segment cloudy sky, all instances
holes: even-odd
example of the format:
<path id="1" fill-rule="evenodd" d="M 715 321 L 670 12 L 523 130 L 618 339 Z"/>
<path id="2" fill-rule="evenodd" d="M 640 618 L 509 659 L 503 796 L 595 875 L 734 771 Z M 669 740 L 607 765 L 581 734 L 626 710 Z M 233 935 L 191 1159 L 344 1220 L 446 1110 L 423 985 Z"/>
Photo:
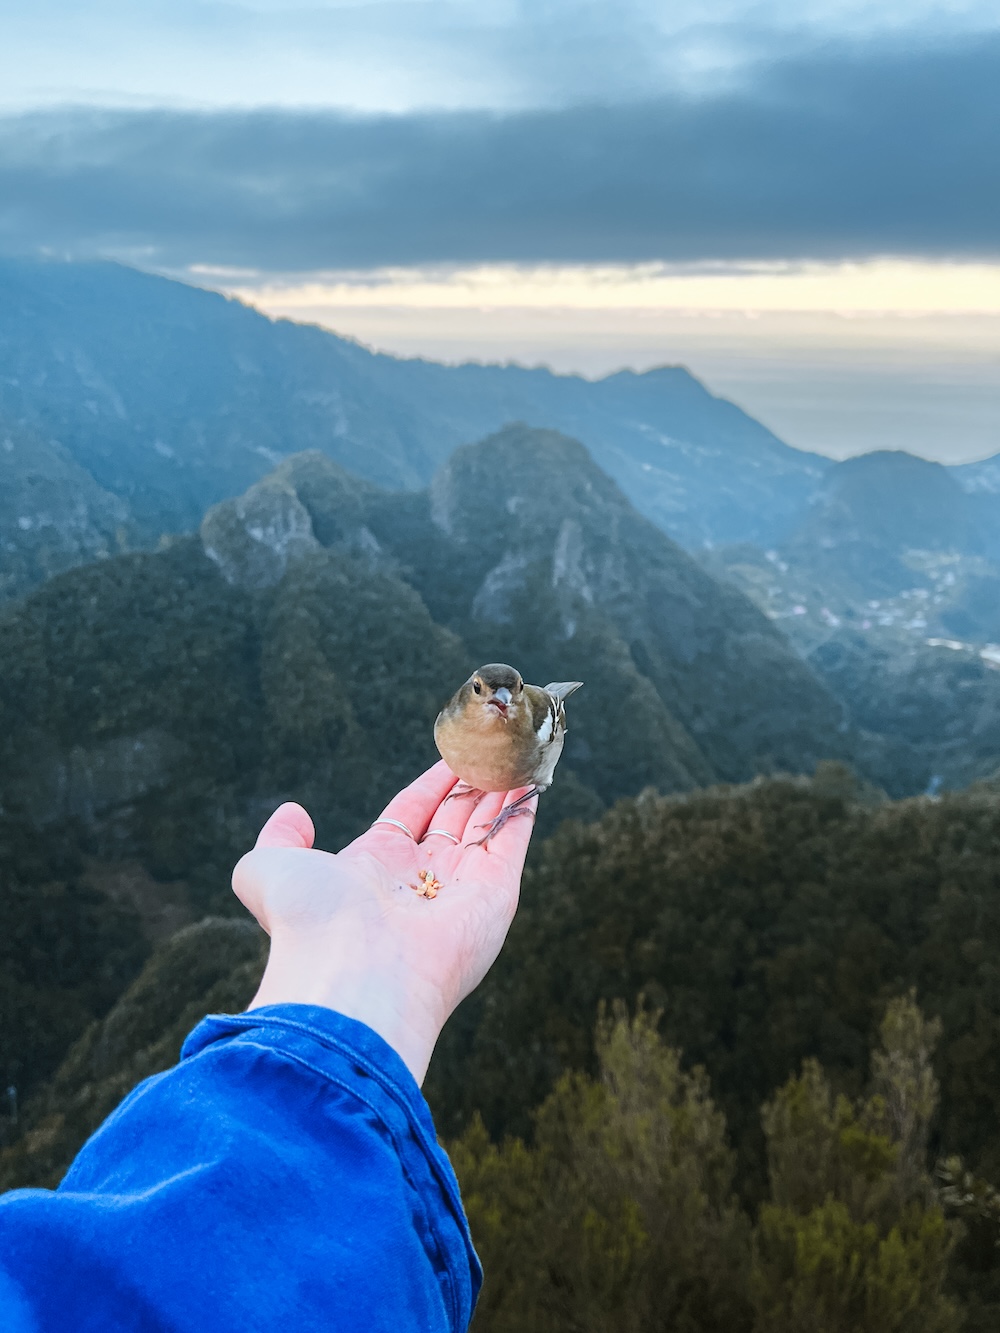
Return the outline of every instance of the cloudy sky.
<path id="1" fill-rule="evenodd" d="M 270 312 L 319 322 L 387 350 L 450 359 L 516 360 L 597 375 L 620 367 L 682 362 L 793 443 L 839 456 L 885 446 L 955 461 L 1000 452 L 1000 13 L 994 2 L 663 0 L 231 0 L 225 3 L 50 0 L 0 1 L 0 251 L 111 257 L 235 292 Z"/>

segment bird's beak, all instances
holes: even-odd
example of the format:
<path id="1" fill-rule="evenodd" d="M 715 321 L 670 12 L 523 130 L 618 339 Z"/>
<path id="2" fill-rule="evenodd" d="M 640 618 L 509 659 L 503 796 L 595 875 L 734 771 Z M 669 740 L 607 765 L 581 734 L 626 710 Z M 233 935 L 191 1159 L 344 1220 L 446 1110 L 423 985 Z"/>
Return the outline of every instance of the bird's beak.
<path id="1" fill-rule="evenodd" d="M 510 690 L 505 687 L 500 687 L 494 693 L 491 698 L 487 701 L 489 706 L 495 707 L 502 717 L 506 718 L 508 707 L 512 701 Z"/>

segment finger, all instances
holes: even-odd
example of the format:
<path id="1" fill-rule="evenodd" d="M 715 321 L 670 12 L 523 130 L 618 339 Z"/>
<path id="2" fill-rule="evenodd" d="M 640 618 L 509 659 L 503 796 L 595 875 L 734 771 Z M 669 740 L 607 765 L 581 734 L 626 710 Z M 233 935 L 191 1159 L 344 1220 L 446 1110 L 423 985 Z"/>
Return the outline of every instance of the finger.
<path id="1" fill-rule="evenodd" d="M 461 795 L 451 798 L 451 793 L 446 794 L 428 821 L 428 828 L 424 836 L 423 843 L 428 851 L 447 848 L 451 849 L 461 844 L 471 826 L 470 821 L 475 821 L 480 802 L 483 798 L 481 792 L 471 792 L 467 794 L 463 791 Z M 451 837 L 443 836 L 450 833 Z"/>
<path id="2" fill-rule="evenodd" d="M 414 840 L 418 843 L 431 824 L 431 818 L 457 781 L 454 774 L 443 761 L 439 761 L 389 802 L 379 820 L 396 820 L 412 834 Z M 391 833 L 393 825 L 376 823 L 363 837 L 367 838 L 374 833 Z"/>
<path id="3" fill-rule="evenodd" d="M 287 847 L 312 848 L 315 838 L 315 832 L 312 820 L 303 807 L 293 802 L 285 802 L 272 814 L 263 827 L 256 841 L 256 847 Z"/>

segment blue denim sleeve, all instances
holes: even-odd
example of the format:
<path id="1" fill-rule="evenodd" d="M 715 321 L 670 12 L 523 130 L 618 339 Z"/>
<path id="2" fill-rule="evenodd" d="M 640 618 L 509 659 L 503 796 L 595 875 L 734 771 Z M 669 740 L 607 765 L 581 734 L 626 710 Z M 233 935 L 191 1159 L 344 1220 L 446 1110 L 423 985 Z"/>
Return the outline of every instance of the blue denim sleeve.
<path id="1" fill-rule="evenodd" d="M 0 1325 L 7 1333 L 234 1332 L 466 1333 L 481 1280 L 454 1174 L 436 1139 L 427 1104 L 399 1056 L 368 1027 L 331 1011 L 310 1006 L 278 1005 L 235 1016 L 209 1016 L 188 1037 L 178 1066 L 139 1085 L 84 1146 L 57 1191 L 19 1190 L 0 1196 Z"/>

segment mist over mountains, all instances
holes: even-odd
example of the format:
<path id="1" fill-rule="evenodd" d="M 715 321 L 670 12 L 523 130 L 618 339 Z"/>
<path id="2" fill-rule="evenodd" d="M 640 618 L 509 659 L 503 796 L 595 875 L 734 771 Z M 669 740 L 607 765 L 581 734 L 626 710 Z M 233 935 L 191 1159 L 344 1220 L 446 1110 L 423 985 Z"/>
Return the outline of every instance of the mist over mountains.
<path id="1" fill-rule="evenodd" d="M 386 487 L 419 489 L 458 445 L 482 438 L 514 420 L 562 431 L 580 440 L 636 506 L 683 544 L 780 538 L 828 466 L 826 460 L 791 449 L 734 405 L 712 395 L 683 368 L 669 367 L 639 375 L 626 371 L 596 382 L 513 366 L 447 365 L 382 356 L 315 327 L 272 320 L 217 294 L 110 264 L 64 264 L 1 260 L 0 270 L 0 439 L 56 441 L 100 490 L 83 500 L 95 526 L 105 524 L 106 492 L 128 507 L 120 521 L 122 544 L 155 542 L 161 533 L 194 530 L 209 505 L 242 492 L 290 453 L 316 448 L 358 476 Z M 4 526 L 4 540 L 20 551 L 22 538 Z M 29 587 L 30 567 L 15 586 Z M 81 560 L 93 548 L 79 541 Z"/>
<path id="2" fill-rule="evenodd" d="M 39 547 L 39 532 L 85 559 L 98 552 L 153 542 L 164 532 L 192 531 L 211 504 L 240 493 L 289 454 L 316 448 L 359 477 L 392 489 L 420 489 L 458 444 L 473 442 L 516 420 L 578 438 L 639 510 L 689 549 L 748 541 L 764 547 L 788 541 L 807 522 L 816 497 L 828 519 L 839 504 L 875 541 L 895 520 L 880 498 L 866 514 L 864 495 L 877 493 L 876 464 L 857 460 L 842 465 L 789 447 L 732 403 L 716 397 L 680 366 L 614 374 L 597 381 L 512 365 L 446 365 L 382 355 L 316 327 L 272 320 L 216 293 L 109 263 L 79 264 L 0 259 L 0 459 L 8 500 L 14 485 L 38 487 L 1 515 L 6 556 Z M 913 458 L 903 491 L 889 487 L 910 511 L 919 476 L 924 476 L 930 529 L 940 538 L 946 521 L 959 548 L 997 555 L 1000 522 L 1000 458 L 948 469 Z M 12 592 L 48 570 L 44 557 L 29 557 Z M 920 544 L 927 529 L 922 522 L 896 532 L 897 543 Z M 76 511 L 54 492 L 72 476 Z"/>

